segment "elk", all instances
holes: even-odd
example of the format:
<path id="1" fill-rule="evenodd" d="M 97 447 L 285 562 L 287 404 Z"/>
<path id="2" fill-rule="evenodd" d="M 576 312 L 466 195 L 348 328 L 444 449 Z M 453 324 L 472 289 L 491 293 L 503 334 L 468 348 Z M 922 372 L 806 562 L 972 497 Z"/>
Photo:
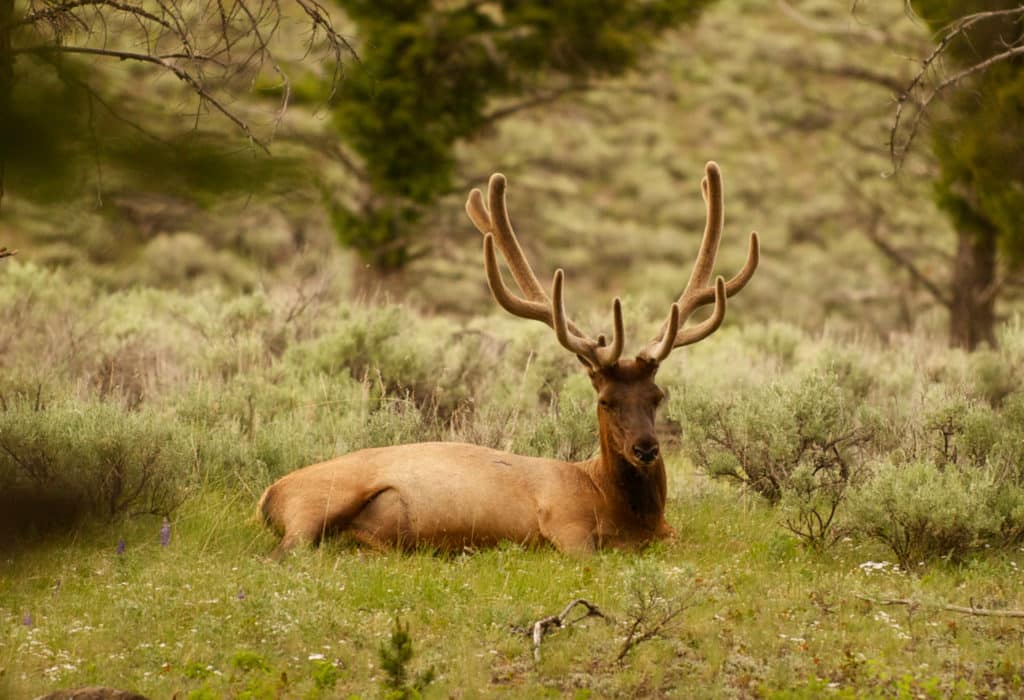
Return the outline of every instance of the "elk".
<path id="1" fill-rule="evenodd" d="M 278 558 L 299 544 L 317 542 L 326 535 L 347 531 L 364 545 L 445 550 L 490 546 L 505 540 L 531 545 L 549 543 L 563 553 L 587 553 L 599 547 L 634 547 L 673 535 L 665 519 L 666 471 L 655 430 L 655 414 L 664 394 L 654 381 L 658 368 L 673 349 L 698 342 L 717 330 L 724 318 L 727 298 L 742 290 L 757 269 L 759 254 L 758 234 L 751 233 L 746 264 L 728 283 L 721 276 L 710 282 L 723 227 L 723 192 L 719 166 L 709 161 L 702 184 L 707 219 L 702 242 L 687 285 L 655 337 L 632 358 L 622 358 L 625 333 L 620 299 L 612 302 L 613 336 L 587 336 L 567 317 L 564 304 L 564 272 L 555 271 L 549 296 L 535 275 L 512 229 L 506 203 L 506 179 L 500 173 L 490 177 L 487 204 L 478 188 L 470 192 L 465 210 L 482 235 L 487 282 L 496 302 L 510 314 L 549 325 L 562 347 L 576 355 L 587 371 L 598 397 L 599 455 L 577 463 L 525 456 L 471 444 L 435 442 L 366 449 L 291 472 L 267 488 L 259 501 L 258 513 L 283 536 L 271 557 Z M 521 294 L 506 287 L 494 248 L 502 254 Z M 683 326 L 696 309 L 714 302 L 711 316 L 689 328 Z"/>

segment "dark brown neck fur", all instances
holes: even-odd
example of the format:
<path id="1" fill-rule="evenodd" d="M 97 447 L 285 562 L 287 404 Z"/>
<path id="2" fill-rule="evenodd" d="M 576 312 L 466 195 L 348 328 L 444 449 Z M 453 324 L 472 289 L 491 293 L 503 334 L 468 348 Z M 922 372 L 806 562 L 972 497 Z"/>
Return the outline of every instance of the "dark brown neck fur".
<path id="1" fill-rule="evenodd" d="M 663 527 L 667 487 L 664 463 L 660 456 L 654 428 L 655 412 L 663 394 L 654 382 L 658 364 L 638 358 L 621 360 L 613 365 L 592 369 L 589 375 L 598 395 L 598 414 L 601 454 L 590 463 L 588 470 L 602 492 L 611 510 L 610 516 L 622 534 L 630 533 L 643 539 L 646 534 Z"/>
<path id="2" fill-rule="evenodd" d="M 621 454 L 611 449 L 607 436 L 601 435 L 601 454 L 597 459 L 594 475 L 611 504 L 637 526 L 643 529 L 656 529 L 663 520 L 667 493 L 667 482 L 664 464 L 662 458 L 641 470 L 632 464 Z"/>

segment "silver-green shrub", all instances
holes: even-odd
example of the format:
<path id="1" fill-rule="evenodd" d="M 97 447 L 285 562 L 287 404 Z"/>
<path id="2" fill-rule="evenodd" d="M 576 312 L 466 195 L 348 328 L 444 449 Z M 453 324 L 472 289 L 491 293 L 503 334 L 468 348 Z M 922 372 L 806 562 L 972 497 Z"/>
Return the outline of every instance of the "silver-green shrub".
<path id="1" fill-rule="evenodd" d="M 39 404 L 27 397 L 14 397 L 0 411 L 0 492 L 8 527 L 15 530 L 26 528 L 46 529 L 53 523 L 69 523 L 90 515 L 106 518 L 144 514 L 168 514 L 181 503 L 195 474 L 196 464 L 188 435 L 177 424 L 165 422 L 158 413 L 147 410 L 128 412 L 110 402 L 61 401 Z"/>
<path id="2" fill-rule="evenodd" d="M 1018 519 L 1024 500 L 1018 489 L 1016 498 L 990 471 L 951 466 L 945 467 L 931 462 L 921 461 L 907 464 L 880 463 L 873 467 L 871 477 L 850 496 L 848 516 L 856 531 L 885 544 L 894 554 L 901 567 L 908 570 L 927 560 L 939 557 L 960 558 L 978 547 L 1001 542 L 1007 520 Z"/>
<path id="3" fill-rule="evenodd" d="M 105 291 L 89 281 L 15 261 L 5 261 L 0 288 L 0 493 L 38 505 L 34 520 L 166 510 L 195 489 L 222 488 L 255 498 L 271 480 L 294 469 L 366 447 L 439 439 L 462 440 L 535 455 L 584 460 L 598 449 L 593 391 L 577 360 L 559 347 L 550 329 L 499 313 L 463 320 L 425 316 L 404 306 L 351 304 L 329 285 L 316 285 L 316 295 L 275 289 L 229 294 L 213 289 L 190 292 L 147 289 Z M 696 466 L 762 496 L 777 509 L 779 523 L 817 547 L 846 534 L 889 547 L 905 565 L 939 556 L 965 557 L 977 548 L 1024 541 L 1024 325 L 1017 319 L 1000 329 L 1000 348 L 970 355 L 942 347 L 920 334 L 871 340 L 834 331 L 815 336 L 783 323 L 725 327 L 706 341 L 679 351 L 663 363 L 658 380 L 670 397 L 664 417 L 672 433 L 661 441 L 670 460 L 677 443 Z M 649 324 L 632 318 L 628 338 L 642 338 Z"/>
<path id="4" fill-rule="evenodd" d="M 746 385 L 742 391 L 722 393 L 697 384 L 675 394 L 669 404 L 669 414 L 684 427 L 684 448 L 694 464 L 715 477 L 730 479 L 782 507 L 784 523 L 797 534 L 815 544 L 828 543 L 836 537 L 836 514 L 850 484 L 856 480 L 877 431 L 879 418 L 869 407 L 861 406 L 853 393 L 844 388 L 834 372 L 814 369 L 773 378 L 761 384 Z"/>

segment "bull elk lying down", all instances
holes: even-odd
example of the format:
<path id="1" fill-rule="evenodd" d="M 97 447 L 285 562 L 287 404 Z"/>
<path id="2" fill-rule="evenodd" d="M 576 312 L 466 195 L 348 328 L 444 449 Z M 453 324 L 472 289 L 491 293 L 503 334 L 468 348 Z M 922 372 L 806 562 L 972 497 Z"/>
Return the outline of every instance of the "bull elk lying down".
<path id="1" fill-rule="evenodd" d="M 367 449 L 298 470 L 281 478 L 264 491 L 258 508 L 266 522 L 284 534 L 272 557 L 278 558 L 297 545 L 319 541 L 323 536 L 346 531 L 364 544 L 456 550 L 468 546 L 488 546 L 506 540 L 532 545 L 547 541 L 563 552 L 589 552 L 601 546 L 630 547 L 667 537 L 673 532 L 665 520 L 666 472 L 655 431 L 655 414 L 664 394 L 654 381 L 659 366 L 673 349 L 703 340 L 719 327 L 724 317 L 727 298 L 740 291 L 751 279 L 759 260 L 758 237 L 752 232 L 746 264 L 732 280 L 710 282 L 723 226 L 722 180 L 718 165 L 708 162 L 702 188 L 708 216 L 702 243 L 688 283 L 657 335 L 635 357 L 622 359 L 624 335 L 620 299 L 612 301 L 613 338 L 587 336 L 565 316 L 562 269 L 554 273 L 550 299 L 529 265 L 510 224 L 505 201 L 506 178 L 497 173 L 490 178 L 487 205 L 478 189 L 471 191 L 465 209 L 482 235 L 487 280 L 497 304 L 513 315 L 542 322 L 553 329 L 559 343 L 582 361 L 597 392 L 600 454 L 584 462 L 572 462 L 523 456 L 471 444 L 425 443 Z M 505 286 L 494 248 L 502 252 L 522 297 Z M 696 309 L 713 302 L 715 307 L 709 318 L 686 329 L 683 325 Z"/>

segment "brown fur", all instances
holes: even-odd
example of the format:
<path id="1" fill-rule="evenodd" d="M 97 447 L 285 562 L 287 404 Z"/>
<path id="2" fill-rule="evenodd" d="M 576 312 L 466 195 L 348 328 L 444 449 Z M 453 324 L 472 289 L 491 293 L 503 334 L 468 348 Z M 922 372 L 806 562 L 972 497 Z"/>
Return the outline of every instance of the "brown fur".
<path id="1" fill-rule="evenodd" d="M 444 550 L 493 545 L 505 539 L 532 546 L 546 541 L 565 552 L 586 552 L 600 546 L 631 546 L 669 535 L 671 529 L 664 520 L 666 478 L 661 456 L 650 463 L 639 463 L 630 451 L 638 439 L 654 443 L 654 413 L 662 392 L 653 383 L 653 368 L 637 371 L 635 361 L 621 361 L 619 366 L 592 375 L 602 401 L 610 402 L 598 408 L 602 450 L 597 458 L 577 463 L 521 456 L 484 447 L 457 443 L 422 443 L 363 450 L 293 472 L 267 488 L 258 507 L 265 521 L 284 535 L 274 555 L 276 559 L 298 544 L 317 542 L 324 536 L 347 530 L 360 542 L 374 546 L 429 547 Z"/>
<path id="2" fill-rule="evenodd" d="M 708 210 L 707 226 L 693 274 L 658 335 L 633 359 L 621 359 L 624 327 L 620 300 L 613 301 L 613 339 L 587 337 L 565 314 L 562 270 L 555 272 L 550 299 L 528 264 L 507 217 L 504 176 L 492 176 L 486 205 L 478 189 L 470 194 L 466 211 L 484 236 L 485 270 L 495 300 L 510 313 L 550 325 L 563 347 L 577 355 L 589 372 L 598 400 L 600 455 L 588 461 L 573 462 L 522 456 L 475 445 L 456 443 L 422 443 L 363 450 L 290 473 L 270 486 L 260 499 L 259 514 L 283 536 L 273 555 L 276 559 L 299 544 L 317 542 L 324 536 L 344 531 L 371 546 L 428 547 L 444 550 L 493 545 L 505 539 L 529 545 L 549 543 L 564 552 L 589 552 L 601 546 L 632 547 L 670 536 L 673 531 L 664 518 L 667 487 L 665 469 L 654 429 L 656 410 L 664 394 L 653 381 L 659 365 L 674 348 L 702 340 L 716 330 L 724 317 L 726 299 L 744 288 L 758 265 L 757 235 L 752 233 L 747 265 L 727 284 L 721 276 L 709 285 L 722 227 L 722 191 L 719 167 L 709 162 L 703 187 Z M 504 286 L 494 248 L 501 251 L 523 297 Z M 681 327 L 694 310 L 714 301 L 713 315 L 691 328 Z"/>

